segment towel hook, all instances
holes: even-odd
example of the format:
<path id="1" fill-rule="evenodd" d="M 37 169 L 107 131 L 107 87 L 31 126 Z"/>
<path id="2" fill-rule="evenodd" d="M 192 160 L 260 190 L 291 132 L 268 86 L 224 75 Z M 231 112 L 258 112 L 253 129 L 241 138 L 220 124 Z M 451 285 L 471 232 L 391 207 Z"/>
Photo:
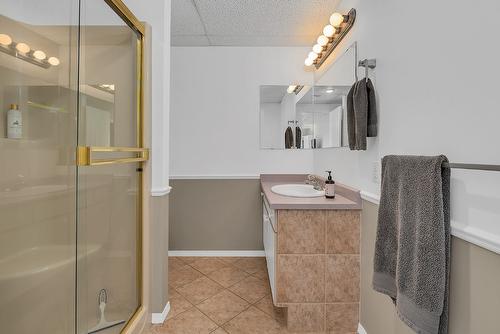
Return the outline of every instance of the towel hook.
<path id="1" fill-rule="evenodd" d="M 358 66 L 366 68 L 365 69 L 365 79 L 368 79 L 369 74 L 368 71 L 369 68 L 372 69 L 376 68 L 376 59 L 365 59 L 360 61 L 359 60 Z"/>

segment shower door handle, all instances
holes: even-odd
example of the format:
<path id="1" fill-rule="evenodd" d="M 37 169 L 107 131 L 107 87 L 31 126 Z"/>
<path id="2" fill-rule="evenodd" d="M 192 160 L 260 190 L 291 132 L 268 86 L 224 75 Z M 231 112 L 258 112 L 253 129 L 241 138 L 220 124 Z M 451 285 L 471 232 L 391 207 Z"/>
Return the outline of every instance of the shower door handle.
<path id="1" fill-rule="evenodd" d="M 143 162 L 149 159 L 149 148 L 125 147 L 108 147 L 86 146 L 78 146 L 76 154 L 76 162 L 77 166 L 95 166 L 117 164 Z M 105 152 L 112 153 L 120 152 L 123 153 L 132 153 L 135 155 L 131 157 L 111 158 L 102 158 L 96 159 L 93 153 L 107 153 Z"/>

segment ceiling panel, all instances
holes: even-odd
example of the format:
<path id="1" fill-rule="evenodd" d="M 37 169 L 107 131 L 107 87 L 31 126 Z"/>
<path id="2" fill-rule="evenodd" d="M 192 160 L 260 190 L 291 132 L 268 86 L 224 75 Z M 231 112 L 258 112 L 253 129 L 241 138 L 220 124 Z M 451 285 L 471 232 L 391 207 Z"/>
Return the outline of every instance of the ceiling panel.
<path id="1" fill-rule="evenodd" d="M 172 45 L 177 45 L 182 41 L 176 36 L 197 35 L 206 34 L 211 45 L 234 46 L 311 46 L 324 27 L 328 23 L 328 19 L 341 0 L 208 0 L 173 0 L 172 19 Z M 186 45 L 191 43 L 196 46 L 195 41 L 182 43 Z"/>
<path id="2" fill-rule="evenodd" d="M 265 86 L 261 86 L 260 89 L 260 103 L 281 103 L 282 100 L 285 94 L 287 94 L 287 90 L 288 86 L 271 85 L 267 85 Z"/>
<path id="3" fill-rule="evenodd" d="M 192 0 L 172 0 L 172 9 L 171 32 L 172 36 L 181 35 L 205 35 L 205 31 L 201 20 L 198 14 L 195 6 Z"/>
<path id="4" fill-rule="evenodd" d="M 240 36 L 236 35 L 208 35 L 211 45 L 226 46 L 296 46 L 307 46 L 311 44 L 311 36 L 290 36 L 292 35 L 284 36 L 254 36 L 244 35 Z"/>
<path id="5" fill-rule="evenodd" d="M 346 96 L 351 86 L 315 86 L 314 89 L 309 89 L 305 95 L 300 99 L 299 104 L 313 104 L 313 93 L 314 95 L 314 104 L 342 104 L 342 96 Z M 333 89 L 333 92 L 328 92 L 328 91 Z"/>

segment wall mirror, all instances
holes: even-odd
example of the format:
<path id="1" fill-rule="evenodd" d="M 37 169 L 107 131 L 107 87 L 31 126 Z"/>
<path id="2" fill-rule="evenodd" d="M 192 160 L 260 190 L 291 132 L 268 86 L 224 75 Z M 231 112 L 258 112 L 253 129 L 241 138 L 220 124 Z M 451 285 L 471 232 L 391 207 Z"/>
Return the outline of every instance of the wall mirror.
<path id="1" fill-rule="evenodd" d="M 260 86 L 260 149 L 302 149 L 335 148 L 347 146 L 347 131 L 346 104 L 348 91 L 356 80 L 356 65 L 357 57 L 356 44 L 353 44 L 328 67 L 324 71 L 314 73 L 314 85 L 310 86 L 304 85 L 270 85 Z"/>

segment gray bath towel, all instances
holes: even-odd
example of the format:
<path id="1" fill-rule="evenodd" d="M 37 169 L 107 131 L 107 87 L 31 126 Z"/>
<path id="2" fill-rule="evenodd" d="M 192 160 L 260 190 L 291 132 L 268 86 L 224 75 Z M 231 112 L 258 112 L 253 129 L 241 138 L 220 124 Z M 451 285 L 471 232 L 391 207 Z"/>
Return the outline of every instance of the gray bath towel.
<path id="1" fill-rule="evenodd" d="M 373 137 L 377 136 L 377 116 L 375 94 L 374 87 L 370 79 L 364 78 L 353 85 L 350 90 L 347 97 L 347 119 L 349 146 L 351 150 L 366 150 L 367 146 L 366 141 L 366 137 Z"/>
<path id="2" fill-rule="evenodd" d="M 376 137 L 378 133 L 377 126 L 378 121 L 376 105 L 375 90 L 372 81 L 369 79 L 365 80 L 368 99 L 367 100 L 368 103 L 367 108 L 367 137 Z"/>
<path id="3" fill-rule="evenodd" d="M 296 126 L 295 131 L 295 145 L 297 149 L 300 149 L 301 147 L 302 141 L 302 137 L 301 128 L 298 126 Z"/>
<path id="4" fill-rule="evenodd" d="M 287 149 L 291 149 L 293 146 L 294 140 L 293 135 L 293 131 L 291 127 L 289 126 L 288 126 L 285 132 L 285 148 Z"/>
<path id="5" fill-rule="evenodd" d="M 448 301 L 450 258 L 450 237 L 449 190 L 450 168 L 442 168 L 442 164 L 448 160 L 445 156 L 426 157 L 422 156 L 385 156 L 382 161 L 382 188 L 379 211 L 377 233 L 375 248 L 373 286 L 374 289 L 391 297 L 395 303 L 399 317 L 418 334 L 446 334 L 448 330 Z"/>
<path id="6" fill-rule="evenodd" d="M 347 117 L 347 126 L 348 142 L 350 150 L 355 150 L 356 144 L 355 118 L 354 113 L 354 102 L 353 98 L 354 96 L 354 92 L 359 82 L 356 82 L 350 89 L 347 96 L 347 109 L 346 113 Z"/>

